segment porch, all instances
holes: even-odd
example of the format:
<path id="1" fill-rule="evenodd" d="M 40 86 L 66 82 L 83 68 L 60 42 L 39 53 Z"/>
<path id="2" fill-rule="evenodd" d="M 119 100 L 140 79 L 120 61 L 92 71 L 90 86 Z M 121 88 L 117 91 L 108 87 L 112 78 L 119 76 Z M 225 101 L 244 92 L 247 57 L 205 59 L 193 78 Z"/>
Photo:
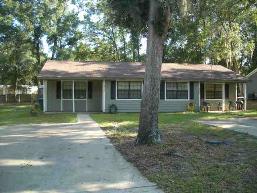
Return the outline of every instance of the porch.
<path id="1" fill-rule="evenodd" d="M 106 82 L 102 80 L 70 80 L 43 80 L 43 104 L 44 112 L 105 112 L 104 104 L 105 88 L 104 84 Z"/>
<path id="2" fill-rule="evenodd" d="M 231 111 L 246 110 L 247 108 L 247 92 L 246 83 L 223 83 L 201 82 L 200 85 L 200 110 L 210 112 L 208 111 L 219 112 Z"/>

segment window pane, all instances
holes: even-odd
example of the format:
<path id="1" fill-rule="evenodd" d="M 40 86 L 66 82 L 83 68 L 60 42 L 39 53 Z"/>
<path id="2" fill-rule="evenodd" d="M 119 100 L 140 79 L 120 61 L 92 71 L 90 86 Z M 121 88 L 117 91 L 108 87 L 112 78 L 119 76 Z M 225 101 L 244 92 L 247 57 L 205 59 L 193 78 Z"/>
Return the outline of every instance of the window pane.
<path id="1" fill-rule="evenodd" d="M 142 86 L 142 82 L 130 82 L 130 91 L 129 95 L 130 99 L 141 99 Z"/>
<path id="2" fill-rule="evenodd" d="M 188 91 L 182 90 L 184 91 L 177 91 L 177 99 L 188 99 Z"/>
<path id="3" fill-rule="evenodd" d="M 176 87 L 176 83 L 174 82 L 167 82 L 166 85 L 166 89 L 169 90 L 177 90 Z"/>
<path id="4" fill-rule="evenodd" d="M 220 84 L 206 84 L 206 98 L 209 99 L 222 99 L 222 85 Z"/>
<path id="5" fill-rule="evenodd" d="M 178 85 L 177 89 L 180 90 L 185 90 L 183 91 L 188 90 L 188 84 L 186 83 L 177 83 L 177 87 Z"/>
<path id="6" fill-rule="evenodd" d="M 117 98 L 120 99 L 141 99 L 142 86 L 142 82 L 137 81 L 133 81 L 127 82 L 122 81 L 117 83 Z"/>
<path id="7" fill-rule="evenodd" d="M 166 93 L 166 98 L 169 99 L 176 99 L 176 95 L 177 91 L 176 90 L 172 91 L 171 90 L 167 90 Z"/>
<path id="8" fill-rule="evenodd" d="M 75 82 L 74 85 L 75 83 L 74 88 L 75 86 L 74 91 L 75 99 L 86 99 L 86 82 L 82 81 L 80 82 Z"/>
<path id="9" fill-rule="evenodd" d="M 188 99 L 188 83 L 184 82 L 167 82 L 166 85 L 166 98 L 169 99 Z"/>
<path id="10" fill-rule="evenodd" d="M 129 97 L 129 82 L 125 82 L 121 81 L 123 82 L 118 82 L 117 87 L 117 98 L 120 99 L 128 99 Z"/>
<path id="11" fill-rule="evenodd" d="M 72 82 L 70 81 L 64 81 L 63 84 L 63 98 L 66 99 L 72 99 Z"/>

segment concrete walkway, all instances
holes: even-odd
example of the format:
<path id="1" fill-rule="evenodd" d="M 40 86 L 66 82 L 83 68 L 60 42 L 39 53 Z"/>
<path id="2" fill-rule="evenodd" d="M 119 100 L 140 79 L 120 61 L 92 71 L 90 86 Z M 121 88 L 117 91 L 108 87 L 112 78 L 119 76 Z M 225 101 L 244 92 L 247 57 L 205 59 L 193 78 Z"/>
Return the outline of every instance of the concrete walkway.
<path id="1" fill-rule="evenodd" d="M 208 125 L 215 126 L 227 129 L 230 129 L 239 132 L 246 133 L 250 135 L 256 136 L 257 138 L 257 119 L 253 118 L 235 118 L 237 119 L 232 119 L 221 121 L 200 121 L 200 123 L 206 124 Z"/>
<path id="2" fill-rule="evenodd" d="M 106 193 L 161 193 L 162 191 L 158 189 L 138 172 L 138 170 L 125 160 L 105 136 L 103 131 L 99 127 L 87 114 L 78 114 L 79 123 L 75 124 L 43 124 L 39 125 L 7 126 L 0 127 L 0 192 L 6 192 L 61 193 L 89 192 Z"/>

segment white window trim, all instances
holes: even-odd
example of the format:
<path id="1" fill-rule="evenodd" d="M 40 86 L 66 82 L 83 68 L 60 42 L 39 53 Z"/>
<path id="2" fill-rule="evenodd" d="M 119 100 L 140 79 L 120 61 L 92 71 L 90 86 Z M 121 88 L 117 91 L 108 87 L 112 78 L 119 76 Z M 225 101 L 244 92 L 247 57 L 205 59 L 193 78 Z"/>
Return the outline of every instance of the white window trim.
<path id="1" fill-rule="evenodd" d="M 198 107 L 200 112 L 201 110 L 201 83 L 199 80 L 198 85 L 199 83 L 198 87 L 199 91 L 198 89 L 198 97 L 199 95 L 198 99 L 198 104 L 199 102 Z"/>
<path id="2" fill-rule="evenodd" d="M 63 80 L 61 80 L 61 112 L 63 112 L 63 92 L 62 88 Z"/>
<path id="3" fill-rule="evenodd" d="M 75 99 L 74 101 L 75 95 L 75 84 L 73 79 L 72 81 L 72 97 L 73 101 L 72 99 L 73 108 L 73 112 L 75 112 Z"/>
<path id="4" fill-rule="evenodd" d="M 223 83 L 222 86 L 222 110 L 224 113 L 225 109 L 225 83 Z"/>
<path id="5" fill-rule="evenodd" d="M 164 81 L 164 90 L 165 88 L 164 93 L 164 100 L 166 101 L 167 100 L 166 93 L 166 81 Z"/>
<path id="6" fill-rule="evenodd" d="M 115 90 L 116 88 L 116 93 L 115 100 L 121 101 L 125 101 L 129 100 L 134 101 L 141 101 L 142 100 L 143 88 L 143 81 L 137 80 L 116 80 L 115 88 L 116 86 Z M 119 99 L 117 94 L 118 92 L 118 82 L 142 82 L 141 89 L 141 99 Z"/>
<path id="7" fill-rule="evenodd" d="M 209 101 L 221 100 L 222 102 L 223 98 L 223 85 L 222 88 L 222 97 L 219 99 L 215 98 L 217 99 L 210 99 L 206 98 L 206 85 L 209 84 L 221 84 L 222 85 L 226 83 L 206 83 L 205 81 L 204 86 L 204 100 L 211 100 Z"/>
<path id="8" fill-rule="evenodd" d="M 44 84 L 43 91 L 43 111 L 46 112 L 47 112 L 47 88 L 48 90 L 47 86 L 47 82 L 48 84 L 47 80 L 43 80 L 43 86 Z"/>
<path id="9" fill-rule="evenodd" d="M 191 82 L 181 81 L 165 81 L 165 101 L 189 101 L 190 99 L 190 85 L 189 87 L 190 83 Z M 186 99 L 168 99 L 166 95 L 166 88 L 167 88 L 166 84 L 167 82 L 170 83 L 170 82 L 173 83 L 187 83 L 188 98 Z"/>
<path id="10" fill-rule="evenodd" d="M 243 83 L 244 97 L 244 109 L 246 112 L 247 108 L 247 84 L 245 83 Z"/>
<path id="11" fill-rule="evenodd" d="M 102 112 L 105 112 L 105 102 L 106 92 L 105 83 L 105 79 L 103 79 L 102 82 Z"/>

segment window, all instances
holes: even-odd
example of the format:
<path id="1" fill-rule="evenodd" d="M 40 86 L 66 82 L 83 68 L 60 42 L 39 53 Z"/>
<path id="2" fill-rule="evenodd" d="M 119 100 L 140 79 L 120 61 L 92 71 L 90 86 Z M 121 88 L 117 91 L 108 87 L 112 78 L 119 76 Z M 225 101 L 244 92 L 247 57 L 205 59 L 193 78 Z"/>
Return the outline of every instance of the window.
<path id="1" fill-rule="evenodd" d="M 89 81 L 88 84 L 88 99 L 92 99 L 93 91 L 93 82 Z"/>
<path id="2" fill-rule="evenodd" d="M 206 84 L 206 99 L 222 99 L 222 84 Z"/>
<path id="3" fill-rule="evenodd" d="M 141 99 L 142 89 L 142 82 L 131 82 L 119 81 L 121 82 L 117 82 L 117 98 L 120 99 Z"/>
<path id="4" fill-rule="evenodd" d="M 61 97 L 61 81 L 57 81 L 56 84 L 56 99 L 60 99 Z"/>
<path id="5" fill-rule="evenodd" d="M 188 83 L 184 82 L 166 82 L 166 99 L 188 99 Z"/>
<path id="6" fill-rule="evenodd" d="M 63 99 L 72 99 L 72 81 L 63 81 Z"/>
<path id="7" fill-rule="evenodd" d="M 77 99 L 86 99 L 86 82 L 82 81 L 78 82 L 74 82 L 74 96 L 75 94 L 74 98 Z"/>

